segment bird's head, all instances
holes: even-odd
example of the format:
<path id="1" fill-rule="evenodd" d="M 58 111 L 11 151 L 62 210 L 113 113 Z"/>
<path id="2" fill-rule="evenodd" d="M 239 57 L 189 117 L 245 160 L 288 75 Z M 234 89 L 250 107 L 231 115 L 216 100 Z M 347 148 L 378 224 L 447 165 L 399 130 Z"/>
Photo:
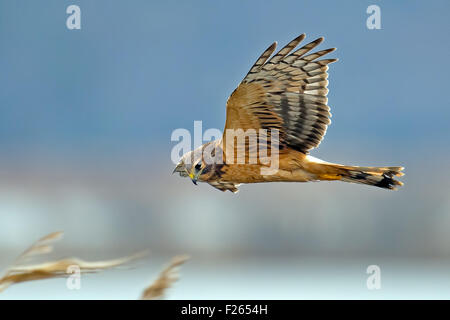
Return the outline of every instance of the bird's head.
<path id="1" fill-rule="evenodd" d="M 178 172 L 181 177 L 189 177 L 196 186 L 199 179 L 201 180 L 202 173 L 204 172 L 205 166 L 202 160 L 202 153 L 197 154 L 194 150 L 185 154 L 181 159 L 175 168 L 173 173 Z"/>

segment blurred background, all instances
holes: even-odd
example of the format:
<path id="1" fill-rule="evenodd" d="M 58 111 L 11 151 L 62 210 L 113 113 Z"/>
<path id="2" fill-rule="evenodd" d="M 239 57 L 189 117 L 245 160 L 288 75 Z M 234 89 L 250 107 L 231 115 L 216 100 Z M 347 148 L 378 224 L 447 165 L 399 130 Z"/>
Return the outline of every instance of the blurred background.
<path id="1" fill-rule="evenodd" d="M 0 298 L 135 299 L 173 254 L 189 254 L 192 259 L 181 269 L 181 278 L 166 297 L 176 299 L 309 299 L 450 298 L 450 177 L 448 72 L 450 22 L 445 15 L 450 9 L 449 1 L 349 1 L 236 1 L 113 1 L 52 0 L 40 1 L 10 0 L 0 1 L 0 270 L 6 268 L 30 243 L 49 232 L 65 230 L 65 239 L 57 245 L 55 255 L 107 260 L 149 248 L 150 256 L 131 270 L 115 270 L 82 278 L 82 290 L 67 291 L 64 279 L 18 284 L 0 294 Z M 226 100 L 264 49 L 276 39 L 281 46 L 304 32 L 308 42 L 322 35 L 326 40 L 319 48 L 338 47 L 333 56 L 341 60 L 330 67 L 329 102 L 333 116 L 326 138 L 312 155 L 332 162 L 360 165 L 405 165 L 404 187 L 396 192 L 345 183 L 271 184 L 241 186 L 238 194 L 222 193 L 205 184 L 194 187 L 190 181 L 171 174 L 174 166 L 170 158 L 172 131 L 180 127 L 193 131 L 194 120 L 203 120 L 203 129 L 224 127 Z M 81 30 L 66 29 L 66 8 L 73 3 L 81 8 Z M 377 4 L 381 10 L 381 31 L 366 28 L 367 6 Z M 367 266 L 378 265 L 381 269 L 381 290 L 367 290 Z"/>

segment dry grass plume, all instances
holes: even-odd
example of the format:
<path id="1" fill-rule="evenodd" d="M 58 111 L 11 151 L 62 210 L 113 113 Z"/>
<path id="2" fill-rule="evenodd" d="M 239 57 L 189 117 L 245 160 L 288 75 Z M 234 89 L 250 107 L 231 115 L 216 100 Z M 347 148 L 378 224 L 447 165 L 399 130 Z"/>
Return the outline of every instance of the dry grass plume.
<path id="1" fill-rule="evenodd" d="M 67 272 L 69 266 L 77 266 L 81 273 L 93 273 L 119 266 L 141 257 L 145 254 L 142 253 L 131 256 L 117 259 L 91 262 L 76 258 L 69 258 L 37 264 L 28 264 L 28 261 L 35 256 L 42 255 L 52 252 L 54 243 L 62 238 L 63 232 L 55 232 L 45 236 L 37 241 L 22 253 L 16 260 L 12 266 L 7 269 L 3 277 L 0 278 L 0 293 L 11 285 L 23 282 L 37 280 L 70 276 L 72 274 Z"/>
<path id="2" fill-rule="evenodd" d="M 165 298 L 164 297 L 166 290 L 171 287 L 179 278 L 178 270 L 181 265 L 186 262 L 190 258 L 184 255 L 182 256 L 175 256 L 171 261 L 169 265 L 162 270 L 156 280 L 152 281 L 154 282 L 144 290 L 141 296 L 141 300 L 152 300 Z"/>

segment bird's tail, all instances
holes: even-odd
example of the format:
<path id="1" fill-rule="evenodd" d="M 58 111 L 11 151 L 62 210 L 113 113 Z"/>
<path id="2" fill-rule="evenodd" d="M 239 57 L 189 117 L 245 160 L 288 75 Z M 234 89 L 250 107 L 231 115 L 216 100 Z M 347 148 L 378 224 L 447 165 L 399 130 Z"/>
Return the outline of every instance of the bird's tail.
<path id="1" fill-rule="evenodd" d="M 399 166 L 387 167 L 373 167 L 351 166 L 347 166 L 319 161 L 311 161 L 310 163 L 313 167 L 319 181 L 320 180 L 340 180 L 342 181 L 376 186 L 382 188 L 395 190 L 399 186 L 403 186 L 402 182 L 395 179 L 395 176 L 399 177 L 405 174 L 401 171 L 405 168 Z"/>

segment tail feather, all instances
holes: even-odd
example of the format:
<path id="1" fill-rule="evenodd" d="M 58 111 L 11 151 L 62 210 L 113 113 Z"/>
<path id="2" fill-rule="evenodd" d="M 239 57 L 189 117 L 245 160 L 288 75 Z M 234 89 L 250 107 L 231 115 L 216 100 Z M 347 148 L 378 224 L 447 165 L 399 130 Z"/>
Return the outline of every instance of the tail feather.
<path id="1" fill-rule="evenodd" d="M 348 182 L 360 183 L 363 184 L 376 186 L 382 188 L 396 190 L 397 186 L 401 186 L 404 184 L 402 182 L 395 179 L 394 176 L 403 176 L 403 167 L 376 167 L 372 168 L 358 167 L 348 167 L 350 168 L 345 168 L 345 172 L 342 176 L 342 180 Z"/>
<path id="2" fill-rule="evenodd" d="M 387 189 L 396 190 L 398 186 L 403 186 L 402 182 L 395 179 L 394 177 L 399 177 L 405 174 L 401 171 L 405 168 L 399 166 L 387 167 L 371 167 L 351 166 L 347 166 L 325 162 L 311 157 L 309 158 L 312 171 L 316 173 L 319 180 L 339 180 L 349 182 L 369 185 Z"/>

